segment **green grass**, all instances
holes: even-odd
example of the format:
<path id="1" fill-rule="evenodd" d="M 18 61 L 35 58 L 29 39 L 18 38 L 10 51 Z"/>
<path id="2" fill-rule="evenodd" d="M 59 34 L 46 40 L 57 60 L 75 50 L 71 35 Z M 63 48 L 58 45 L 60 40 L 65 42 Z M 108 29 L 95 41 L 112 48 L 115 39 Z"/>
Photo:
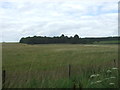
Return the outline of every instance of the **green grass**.
<path id="1" fill-rule="evenodd" d="M 117 62 L 118 58 L 118 45 L 92 45 L 68 44 L 52 44 L 30 45 L 14 43 L 3 43 L 3 69 L 6 70 L 6 80 L 5 87 L 10 88 L 70 88 L 74 87 L 74 82 L 78 88 L 80 83 L 82 88 L 88 88 L 90 83 L 89 78 L 91 74 L 101 72 L 101 75 L 105 73 L 103 71 L 113 67 L 115 67 L 113 60 L 116 59 Z M 71 64 L 71 76 L 69 80 L 68 76 L 68 65 Z M 101 85 L 98 87 L 109 87 L 107 86 Z M 100 76 L 102 77 L 102 78 L 106 76 L 104 75 Z"/>

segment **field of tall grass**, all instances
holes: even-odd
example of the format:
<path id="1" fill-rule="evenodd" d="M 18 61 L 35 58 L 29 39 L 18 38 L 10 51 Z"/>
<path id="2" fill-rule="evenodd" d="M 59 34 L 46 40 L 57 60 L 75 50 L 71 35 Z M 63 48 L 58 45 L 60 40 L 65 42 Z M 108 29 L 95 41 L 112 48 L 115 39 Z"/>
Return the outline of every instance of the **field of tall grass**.
<path id="1" fill-rule="evenodd" d="M 2 56 L 3 54 L 3 61 L 2 59 L 3 65 L 3 70 L 6 70 L 6 74 L 4 86 L 6 88 L 115 88 L 119 86 L 118 83 L 118 67 L 117 63 L 118 59 L 118 45 L 96 45 L 90 44 L 92 45 L 78 44 L 49 44 L 31 45 L 15 43 L 3 43 L 3 51 Z M 70 63 L 71 68 L 70 73 L 70 78 L 68 68 Z"/>

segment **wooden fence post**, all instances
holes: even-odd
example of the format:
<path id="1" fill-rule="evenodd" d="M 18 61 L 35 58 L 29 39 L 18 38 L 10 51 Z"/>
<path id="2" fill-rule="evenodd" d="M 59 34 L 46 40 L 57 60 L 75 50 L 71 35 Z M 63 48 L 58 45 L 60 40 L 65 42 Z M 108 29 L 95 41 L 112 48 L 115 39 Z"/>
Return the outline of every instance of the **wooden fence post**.
<path id="1" fill-rule="evenodd" d="M 68 70 L 68 74 L 70 80 L 71 72 L 71 65 L 69 63 Z"/>
<path id="2" fill-rule="evenodd" d="M 5 87 L 5 83 L 6 75 L 6 71 L 4 69 L 2 72 L 2 83 L 3 89 Z"/>
<path id="3" fill-rule="evenodd" d="M 114 67 L 116 67 L 116 60 L 114 58 Z"/>

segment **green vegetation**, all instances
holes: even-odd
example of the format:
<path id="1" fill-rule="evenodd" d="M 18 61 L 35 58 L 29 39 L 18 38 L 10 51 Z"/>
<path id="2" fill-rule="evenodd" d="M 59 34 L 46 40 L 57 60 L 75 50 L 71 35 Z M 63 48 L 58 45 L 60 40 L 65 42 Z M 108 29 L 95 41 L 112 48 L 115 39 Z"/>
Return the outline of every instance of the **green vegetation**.
<path id="1" fill-rule="evenodd" d="M 113 41 L 106 41 L 94 42 L 96 44 L 119 44 L 120 42 L 120 41 L 115 40 Z"/>
<path id="2" fill-rule="evenodd" d="M 29 37 L 21 38 L 19 42 L 21 43 L 30 44 L 90 44 L 102 42 L 105 44 L 104 42 L 109 42 L 110 45 L 112 41 L 112 45 L 114 41 L 117 41 L 118 41 L 118 40 L 120 37 L 116 36 L 118 37 L 101 37 L 97 38 L 97 37 L 92 38 L 94 37 L 90 38 L 80 38 L 77 34 L 73 36 L 75 37 L 69 36 L 71 37 L 66 36 L 65 37 L 63 33 L 61 36 L 48 37 L 44 36 L 39 36 Z M 116 42 L 114 43 L 117 44 Z"/>
<path id="3" fill-rule="evenodd" d="M 112 70 L 112 68 L 117 67 L 118 55 L 118 45 L 95 45 L 69 44 L 45 44 L 31 45 L 15 43 L 3 43 L 3 70 L 6 70 L 6 79 L 5 84 L 4 84 L 6 88 L 57 88 L 75 88 L 73 87 L 82 88 L 98 88 L 96 87 L 106 88 L 110 87 L 111 88 L 118 87 L 117 80 L 118 80 L 117 71 Z M 112 80 L 110 81 L 104 81 L 107 83 L 103 84 L 93 84 L 91 85 L 92 82 L 95 82 L 101 80 L 103 81 L 105 78 L 109 78 L 111 77 L 116 77 L 109 80 Z M 68 73 L 68 67 L 69 63 L 71 66 L 71 75 L 69 80 Z M 107 70 L 111 70 L 112 72 L 111 76 L 106 76 L 109 74 L 105 72 L 109 71 Z M 91 79 L 91 75 L 95 75 L 99 74 L 99 78 L 96 77 Z M 115 58 L 115 63 L 114 61 Z M 112 85 L 109 84 L 111 83 Z M 114 83 L 115 85 L 112 84 Z"/>
<path id="4" fill-rule="evenodd" d="M 82 44 L 80 43 L 84 44 L 89 43 L 93 43 L 93 41 L 79 38 L 79 37 L 76 33 L 76 35 L 73 36 L 75 37 L 70 36 L 72 37 L 64 36 L 63 34 L 59 37 L 60 36 L 54 37 L 56 36 L 52 37 L 40 36 L 29 37 L 23 38 L 20 39 L 20 43 L 33 44 L 64 44 L 62 43 L 67 44 Z"/>

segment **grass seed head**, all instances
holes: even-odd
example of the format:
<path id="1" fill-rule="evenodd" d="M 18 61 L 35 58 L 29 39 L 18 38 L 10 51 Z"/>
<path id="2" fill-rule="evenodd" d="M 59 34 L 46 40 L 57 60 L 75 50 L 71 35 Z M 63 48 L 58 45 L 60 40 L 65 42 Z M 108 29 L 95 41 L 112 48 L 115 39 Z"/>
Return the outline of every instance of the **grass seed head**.
<path id="1" fill-rule="evenodd" d="M 94 74 L 89 77 L 92 78 L 96 77 L 96 75 Z"/>
<path id="2" fill-rule="evenodd" d="M 101 83 L 103 81 L 100 80 L 98 81 L 95 82 L 97 83 Z"/>
<path id="3" fill-rule="evenodd" d="M 117 77 L 110 77 L 111 79 L 115 79 Z"/>
<path id="4" fill-rule="evenodd" d="M 111 70 L 107 70 L 107 73 L 111 73 L 112 71 Z"/>
<path id="5" fill-rule="evenodd" d="M 118 68 L 114 67 L 115 68 L 111 68 L 114 70 L 118 70 Z"/>
<path id="6" fill-rule="evenodd" d="M 115 83 L 109 83 L 109 85 L 115 85 Z"/>

